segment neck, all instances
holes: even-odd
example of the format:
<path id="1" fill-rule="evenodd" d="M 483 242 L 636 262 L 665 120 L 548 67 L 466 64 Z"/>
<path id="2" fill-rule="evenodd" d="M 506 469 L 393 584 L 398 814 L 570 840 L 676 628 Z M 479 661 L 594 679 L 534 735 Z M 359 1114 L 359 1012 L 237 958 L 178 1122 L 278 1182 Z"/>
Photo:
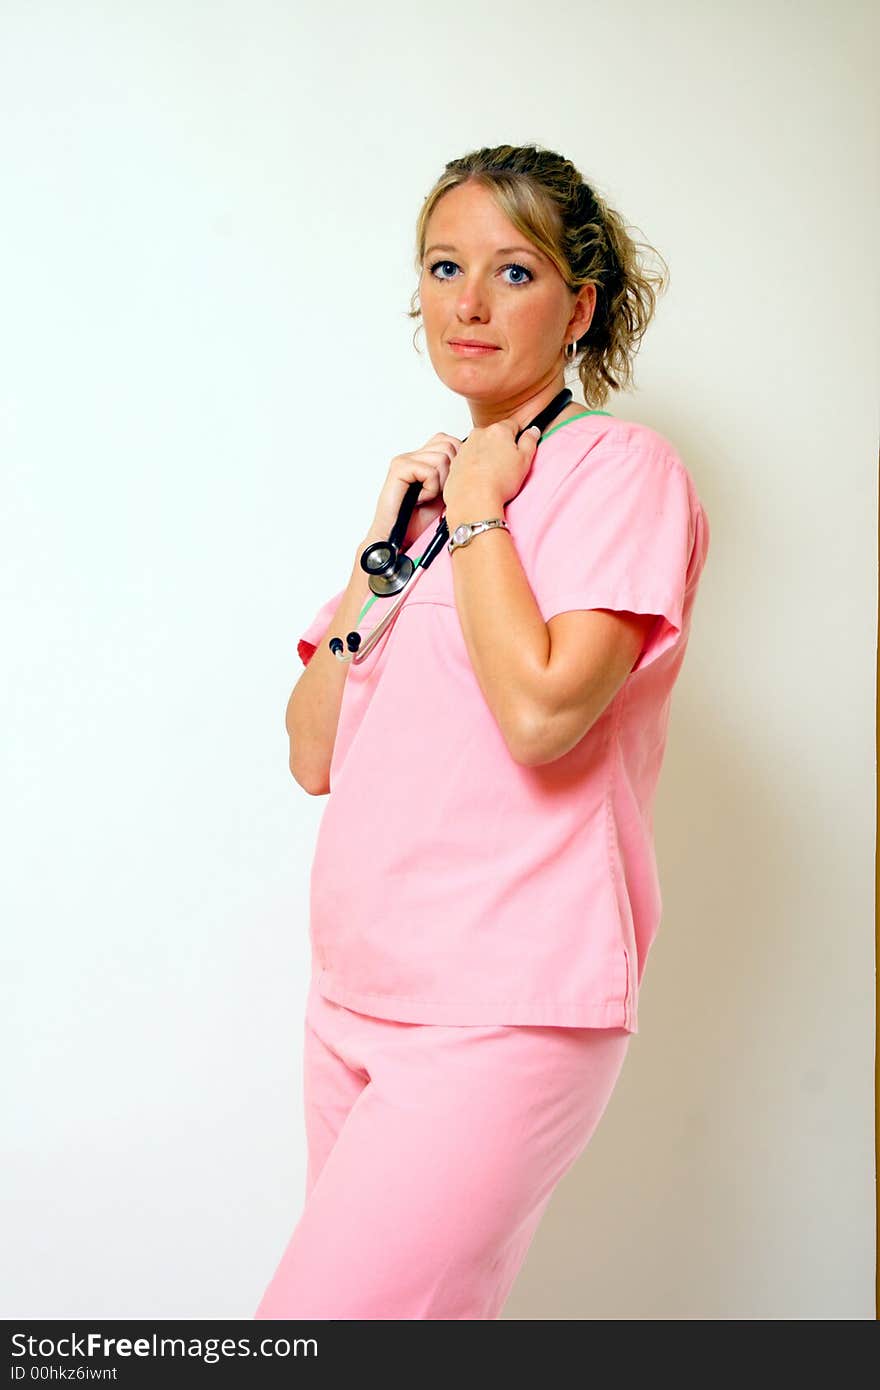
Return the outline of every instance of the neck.
<path id="1" fill-rule="evenodd" d="M 564 375 L 560 372 L 550 380 L 526 391 L 500 400 L 468 400 L 474 428 L 482 428 L 503 419 L 514 418 L 519 428 L 524 428 L 565 386 Z M 562 413 L 563 415 L 575 408 L 582 410 L 582 406 L 577 401 L 571 401 Z"/>

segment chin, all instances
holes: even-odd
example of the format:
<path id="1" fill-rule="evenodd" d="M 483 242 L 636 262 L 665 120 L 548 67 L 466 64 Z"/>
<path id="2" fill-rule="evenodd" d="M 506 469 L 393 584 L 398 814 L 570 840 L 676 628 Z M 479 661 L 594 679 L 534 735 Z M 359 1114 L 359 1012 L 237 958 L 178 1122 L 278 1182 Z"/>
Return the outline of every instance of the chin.
<path id="1" fill-rule="evenodd" d="M 482 380 L 477 371 L 450 371 L 437 372 L 438 377 L 448 389 L 457 394 L 472 400 L 495 399 L 508 395 L 511 389 L 506 381 L 495 378 Z M 476 364 L 462 364 L 472 367 Z"/>

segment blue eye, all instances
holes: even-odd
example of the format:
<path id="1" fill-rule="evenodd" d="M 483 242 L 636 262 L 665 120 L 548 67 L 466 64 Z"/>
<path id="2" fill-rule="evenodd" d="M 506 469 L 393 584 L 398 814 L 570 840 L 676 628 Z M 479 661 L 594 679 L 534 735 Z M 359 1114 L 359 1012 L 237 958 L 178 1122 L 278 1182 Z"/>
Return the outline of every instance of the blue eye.
<path id="1" fill-rule="evenodd" d="M 532 272 L 522 265 L 515 263 L 511 263 L 501 268 L 508 270 L 522 271 L 524 275 L 528 277 L 528 280 L 517 280 L 509 282 L 513 284 L 524 284 L 533 279 Z"/>
<path id="2" fill-rule="evenodd" d="M 527 284 L 534 278 L 533 273 L 526 267 L 517 263 L 508 263 L 500 269 L 521 272 L 525 279 L 511 280 L 507 282 L 510 286 Z M 452 267 L 457 270 L 456 263 L 450 260 L 439 260 L 430 265 L 429 270 L 430 274 L 441 281 L 446 281 L 454 277 L 444 275 L 439 277 L 435 272 L 441 267 Z"/>

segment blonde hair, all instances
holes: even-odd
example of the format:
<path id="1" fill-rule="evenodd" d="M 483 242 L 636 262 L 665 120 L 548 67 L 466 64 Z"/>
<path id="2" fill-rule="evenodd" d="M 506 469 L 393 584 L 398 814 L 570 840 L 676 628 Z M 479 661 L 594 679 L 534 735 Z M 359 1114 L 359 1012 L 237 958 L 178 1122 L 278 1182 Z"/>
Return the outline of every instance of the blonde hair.
<path id="1" fill-rule="evenodd" d="M 588 331 L 578 340 L 575 360 L 587 407 L 598 408 L 605 403 L 610 392 L 628 388 L 633 382 L 633 360 L 655 310 L 657 296 L 668 287 L 669 266 L 651 245 L 630 237 L 627 223 L 582 176 L 571 162 L 542 146 L 500 146 L 477 150 L 449 162 L 423 202 L 416 226 L 416 269 L 420 272 L 425 250 L 427 223 L 434 208 L 447 191 L 472 179 L 489 190 L 512 224 L 551 260 L 573 294 L 590 282 L 597 287 L 596 305 Z M 652 271 L 640 258 L 641 250 L 648 250 L 660 261 L 662 272 Z M 415 289 L 408 318 L 421 318 Z"/>

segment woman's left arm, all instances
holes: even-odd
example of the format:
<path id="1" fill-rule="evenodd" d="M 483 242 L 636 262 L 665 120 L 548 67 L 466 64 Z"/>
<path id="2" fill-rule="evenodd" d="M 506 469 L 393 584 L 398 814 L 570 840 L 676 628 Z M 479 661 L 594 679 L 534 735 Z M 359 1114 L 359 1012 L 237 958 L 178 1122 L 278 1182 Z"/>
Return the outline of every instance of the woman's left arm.
<path id="1" fill-rule="evenodd" d="M 455 601 L 472 668 L 513 758 L 525 766 L 539 766 L 562 756 L 582 738 L 612 700 L 636 662 L 654 615 L 598 609 L 566 611 L 544 621 L 521 563 L 510 532 L 494 527 L 451 554 Z M 450 535 L 458 524 L 504 515 L 504 492 L 484 477 L 479 486 L 459 487 L 446 514 Z"/>

